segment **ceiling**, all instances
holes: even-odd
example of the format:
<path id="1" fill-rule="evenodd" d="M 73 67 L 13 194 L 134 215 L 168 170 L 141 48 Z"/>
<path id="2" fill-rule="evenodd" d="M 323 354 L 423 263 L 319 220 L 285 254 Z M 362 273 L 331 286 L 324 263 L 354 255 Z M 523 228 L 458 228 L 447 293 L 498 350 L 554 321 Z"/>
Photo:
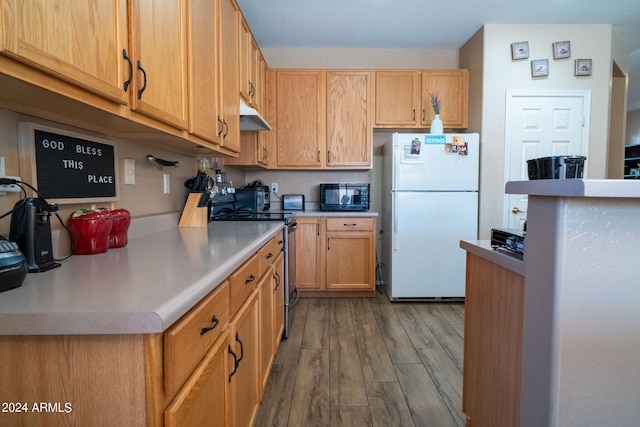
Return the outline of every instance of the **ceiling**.
<path id="1" fill-rule="evenodd" d="M 238 0 L 237 1 L 259 45 L 264 48 L 400 48 L 409 49 L 460 48 L 484 23 L 559 24 L 611 24 L 624 43 L 630 55 L 629 109 L 640 109 L 640 2 L 636 0 L 539 0 L 535 2 L 522 0 L 454 0 L 439 2 L 427 0 Z"/>

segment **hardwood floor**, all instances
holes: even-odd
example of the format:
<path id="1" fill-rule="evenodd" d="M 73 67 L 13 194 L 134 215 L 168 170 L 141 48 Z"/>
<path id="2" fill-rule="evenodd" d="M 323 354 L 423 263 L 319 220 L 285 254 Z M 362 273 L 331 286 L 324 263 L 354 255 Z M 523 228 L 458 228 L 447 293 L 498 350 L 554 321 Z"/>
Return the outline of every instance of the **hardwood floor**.
<path id="1" fill-rule="evenodd" d="M 460 303 L 390 303 L 385 295 L 377 294 L 375 298 L 300 298 L 291 311 L 291 324 L 289 338 L 281 343 L 261 405 L 256 425 L 260 427 L 275 426 L 304 427 L 312 426 L 349 427 L 429 426 L 442 427 L 465 425 L 465 416 L 462 412 L 462 384 L 464 305 Z"/>

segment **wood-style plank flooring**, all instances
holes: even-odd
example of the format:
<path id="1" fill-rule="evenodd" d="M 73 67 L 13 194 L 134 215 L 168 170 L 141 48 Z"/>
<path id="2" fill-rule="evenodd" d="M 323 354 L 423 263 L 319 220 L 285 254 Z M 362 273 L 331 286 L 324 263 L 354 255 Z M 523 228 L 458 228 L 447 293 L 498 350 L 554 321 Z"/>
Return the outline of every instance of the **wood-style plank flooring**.
<path id="1" fill-rule="evenodd" d="M 281 343 L 264 395 L 256 423 L 258 427 L 276 426 L 305 427 L 313 426 L 348 427 L 371 426 L 434 427 L 465 426 L 465 417 L 462 411 L 462 388 L 464 303 L 390 303 L 384 294 L 377 294 L 376 298 L 300 298 L 291 311 L 289 338 Z"/>

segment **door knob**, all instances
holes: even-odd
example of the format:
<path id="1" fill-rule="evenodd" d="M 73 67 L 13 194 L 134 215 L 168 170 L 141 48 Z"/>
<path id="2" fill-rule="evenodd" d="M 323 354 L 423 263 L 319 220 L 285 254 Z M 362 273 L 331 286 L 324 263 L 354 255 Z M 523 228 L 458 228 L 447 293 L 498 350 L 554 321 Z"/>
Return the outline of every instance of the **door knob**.
<path id="1" fill-rule="evenodd" d="M 513 207 L 511 210 L 512 213 L 515 214 L 522 213 L 526 213 L 526 212 L 521 210 L 517 207 Z"/>

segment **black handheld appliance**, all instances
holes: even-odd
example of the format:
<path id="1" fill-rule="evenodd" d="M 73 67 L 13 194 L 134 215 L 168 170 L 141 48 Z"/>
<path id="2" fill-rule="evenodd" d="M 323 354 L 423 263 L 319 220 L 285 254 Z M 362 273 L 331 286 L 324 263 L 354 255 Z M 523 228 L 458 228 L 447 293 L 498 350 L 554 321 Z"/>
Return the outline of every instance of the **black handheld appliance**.
<path id="1" fill-rule="evenodd" d="M 10 234 L 10 240 L 16 242 L 26 259 L 29 272 L 45 272 L 62 264 L 55 262 L 53 256 L 50 221 L 50 215 L 58 210 L 57 204 L 50 204 L 42 198 L 24 198 L 16 203 L 11 217 Z"/>

